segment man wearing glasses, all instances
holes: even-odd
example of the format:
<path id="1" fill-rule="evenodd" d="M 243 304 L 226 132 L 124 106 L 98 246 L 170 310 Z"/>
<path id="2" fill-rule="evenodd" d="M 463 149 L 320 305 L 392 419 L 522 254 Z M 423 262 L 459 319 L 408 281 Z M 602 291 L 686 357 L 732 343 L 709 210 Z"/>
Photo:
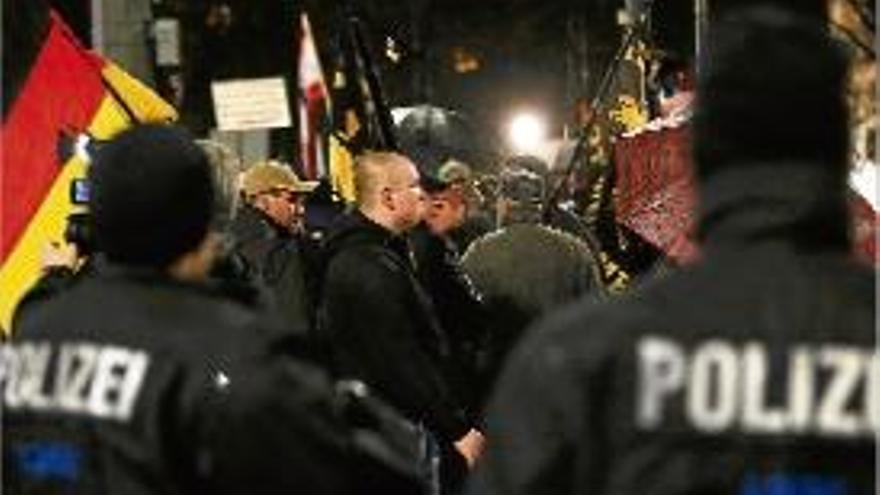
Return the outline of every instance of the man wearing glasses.
<path id="1" fill-rule="evenodd" d="M 241 180 L 242 205 L 237 213 L 231 229 L 233 240 L 232 249 L 238 263 L 242 265 L 245 277 L 268 289 L 272 304 L 283 319 L 287 327 L 298 330 L 307 330 L 311 328 L 313 308 L 313 302 L 310 297 L 312 249 L 308 240 L 304 235 L 305 197 L 315 189 L 317 182 L 301 181 L 289 167 L 278 162 L 270 161 L 255 164 L 244 173 Z"/>
<path id="2" fill-rule="evenodd" d="M 463 477 L 465 466 L 473 463 L 482 447 L 482 435 L 473 428 L 451 383 L 452 363 L 449 343 L 436 315 L 430 298 L 416 278 L 406 233 L 420 222 L 424 213 L 424 196 L 415 165 L 404 156 L 394 153 L 368 153 L 358 158 L 355 168 L 357 210 L 340 218 L 331 230 L 325 246 L 325 271 L 321 302 L 318 313 L 318 333 L 324 339 L 333 368 L 339 377 L 360 379 L 414 423 L 424 426 L 430 439 L 425 455 L 427 479 L 433 483 L 432 493 L 450 493 Z"/>

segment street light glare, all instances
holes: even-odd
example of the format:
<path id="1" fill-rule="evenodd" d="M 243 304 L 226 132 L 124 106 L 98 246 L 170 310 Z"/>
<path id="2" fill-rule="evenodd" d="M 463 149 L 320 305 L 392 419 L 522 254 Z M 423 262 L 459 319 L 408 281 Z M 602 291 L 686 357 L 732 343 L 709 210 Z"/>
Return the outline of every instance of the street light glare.
<path id="1" fill-rule="evenodd" d="M 535 150 L 545 139 L 546 127 L 542 119 L 532 114 L 524 113 L 515 116 L 512 120 L 510 125 L 509 134 L 510 143 L 514 149 L 520 152 L 526 152 Z"/>

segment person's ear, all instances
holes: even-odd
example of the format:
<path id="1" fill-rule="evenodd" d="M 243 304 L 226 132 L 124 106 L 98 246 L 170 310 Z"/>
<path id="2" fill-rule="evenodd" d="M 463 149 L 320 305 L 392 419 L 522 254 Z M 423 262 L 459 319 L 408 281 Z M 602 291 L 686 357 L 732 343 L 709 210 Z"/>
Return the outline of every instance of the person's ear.
<path id="1" fill-rule="evenodd" d="M 394 194 L 392 188 L 386 187 L 381 190 L 381 202 L 384 207 L 390 210 L 395 210 Z"/>

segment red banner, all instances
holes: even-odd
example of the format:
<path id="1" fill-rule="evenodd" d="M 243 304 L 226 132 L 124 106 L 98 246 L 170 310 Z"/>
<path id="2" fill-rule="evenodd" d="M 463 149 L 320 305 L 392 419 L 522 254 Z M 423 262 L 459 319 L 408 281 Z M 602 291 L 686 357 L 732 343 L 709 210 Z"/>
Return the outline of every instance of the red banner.
<path id="1" fill-rule="evenodd" d="M 300 95 L 299 105 L 300 157 L 303 173 L 306 179 L 313 180 L 327 176 L 327 146 L 325 140 L 325 131 L 323 123 L 330 117 L 329 104 L 329 96 L 308 17 L 304 12 L 301 16 L 301 33 L 299 53 L 298 83 Z"/>
<path id="2" fill-rule="evenodd" d="M 693 213 L 696 203 L 690 156 L 690 127 L 682 127 L 643 132 L 634 136 L 618 140 L 614 149 L 617 178 L 614 197 L 617 220 L 659 248 L 678 262 L 683 263 L 695 258 L 696 248 L 691 236 L 694 230 Z"/>
<path id="3" fill-rule="evenodd" d="M 680 127 L 646 131 L 617 141 L 614 150 L 617 178 L 614 197 L 617 221 L 626 226 L 660 249 L 678 263 L 685 263 L 694 259 L 699 251 L 694 241 L 696 196 L 692 168 L 690 126 L 684 125 Z M 851 195 L 850 204 L 854 249 L 857 258 L 871 265 L 876 265 L 876 247 L 878 216 L 869 203 L 854 191 Z"/>

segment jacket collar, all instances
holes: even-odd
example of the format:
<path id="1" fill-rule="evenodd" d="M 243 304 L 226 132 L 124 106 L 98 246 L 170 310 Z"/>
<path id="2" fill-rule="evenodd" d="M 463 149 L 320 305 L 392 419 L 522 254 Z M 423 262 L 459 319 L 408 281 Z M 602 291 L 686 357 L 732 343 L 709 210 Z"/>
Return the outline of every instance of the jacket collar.
<path id="1" fill-rule="evenodd" d="M 330 252 L 336 252 L 342 248 L 358 245 L 378 245 L 393 251 L 405 259 L 409 259 L 410 248 L 406 236 L 402 235 L 397 235 L 366 217 L 362 212 L 356 210 L 346 215 L 342 215 L 334 225 L 327 240 L 327 246 Z"/>
<path id="2" fill-rule="evenodd" d="M 708 177 L 700 187 L 701 198 L 698 229 L 699 239 L 710 249 L 715 246 L 770 241 L 792 244 L 800 250 L 845 250 L 849 246 L 845 175 L 830 170 L 827 165 L 774 163 L 770 164 L 754 164 L 722 170 Z"/>
<path id="3" fill-rule="evenodd" d="M 189 281 L 179 280 L 173 277 L 165 270 L 160 268 L 123 265 L 103 260 L 94 271 L 94 276 L 112 283 L 120 281 L 126 283 L 131 284 L 178 289 L 208 293 L 214 293 L 217 289 L 217 284 L 209 278 L 202 281 Z"/>
<path id="4" fill-rule="evenodd" d="M 278 226 L 267 214 L 252 205 L 246 204 L 241 207 L 237 213 L 234 225 L 234 230 L 238 231 L 239 237 L 246 237 L 249 235 L 270 235 L 274 238 L 283 238 L 290 237 L 291 233 Z"/>

